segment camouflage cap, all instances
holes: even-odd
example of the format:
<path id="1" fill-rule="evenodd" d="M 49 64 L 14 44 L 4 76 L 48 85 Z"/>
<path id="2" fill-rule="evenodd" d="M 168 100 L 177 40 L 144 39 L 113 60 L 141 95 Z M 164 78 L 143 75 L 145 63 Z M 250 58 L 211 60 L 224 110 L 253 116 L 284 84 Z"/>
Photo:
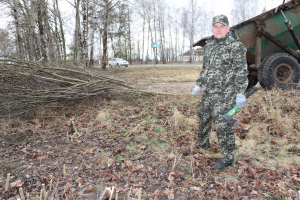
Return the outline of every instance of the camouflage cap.
<path id="1" fill-rule="evenodd" d="M 221 23 L 226 26 L 230 25 L 229 24 L 229 22 L 227 16 L 223 15 L 218 15 L 214 17 L 212 21 L 212 25 L 214 25 L 214 24 L 219 22 L 220 23 Z"/>

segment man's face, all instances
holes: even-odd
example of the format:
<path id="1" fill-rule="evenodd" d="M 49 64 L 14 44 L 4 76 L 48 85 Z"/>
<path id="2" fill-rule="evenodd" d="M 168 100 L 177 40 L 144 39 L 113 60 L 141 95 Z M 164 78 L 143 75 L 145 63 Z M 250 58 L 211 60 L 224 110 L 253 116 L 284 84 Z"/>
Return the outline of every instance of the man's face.
<path id="1" fill-rule="evenodd" d="M 223 24 L 218 22 L 214 24 L 213 23 L 212 29 L 214 37 L 218 39 L 222 38 L 230 31 L 230 27 L 228 26 L 223 25 Z"/>

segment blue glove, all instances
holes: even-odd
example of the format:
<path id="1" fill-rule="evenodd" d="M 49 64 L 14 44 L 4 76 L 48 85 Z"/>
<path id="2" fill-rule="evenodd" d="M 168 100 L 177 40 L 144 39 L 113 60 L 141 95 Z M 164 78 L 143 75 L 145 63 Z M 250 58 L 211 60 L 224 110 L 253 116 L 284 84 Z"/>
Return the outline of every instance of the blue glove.
<path id="1" fill-rule="evenodd" d="M 197 95 L 200 91 L 201 88 L 199 86 L 195 86 L 195 87 L 192 91 L 192 95 Z"/>
<path id="2" fill-rule="evenodd" d="M 236 99 L 236 105 L 240 108 L 242 108 L 246 103 L 246 98 L 244 94 L 240 93 L 241 94 L 237 94 Z"/>

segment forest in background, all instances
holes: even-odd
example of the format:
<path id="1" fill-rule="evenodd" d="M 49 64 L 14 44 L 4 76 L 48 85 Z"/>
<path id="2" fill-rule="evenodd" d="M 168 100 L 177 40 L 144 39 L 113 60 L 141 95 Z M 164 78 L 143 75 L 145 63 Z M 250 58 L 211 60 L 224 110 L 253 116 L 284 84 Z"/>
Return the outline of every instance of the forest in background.
<path id="1" fill-rule="evenodd" d="M 65 6 L 60 6 L 63 1 L 53 0 L 4 0 L 0 2 L 0 6 L 3 12 L 0 16 L 4 19 L 11 19 L 5 29 L 0 29 L 0 55 L 8 55 L 27 60 L 36 61 L 42 59 L 46 61 L 73 61 L 87 67 L 94 65 L 95 60 L 101 60 L 101 65 L 104 70 L 110 57 L 121 57 L 131 62 L 147 63 L 153 59 L 153 55 L 151 46 L 152 42 L 157 42 L 159 46 L 156 50 L 157 60 L 163 63 L 172 62 L 177 62 L 177 56 L 188 50 L 193 51 L 192 44 L 203 37 L 210 35 L 211 20 L 214 14 L 214 10 L 209 10 L 205 2 L 200 4 L 197 0 L 187 0 L 186 7 L 178 8 L 164 0 L 82 0 L 66 1 L 72 9 L 66 12 Z M 273 4 L 276 0 L 269 1 L 245 0 L 234 0 L 230 18 L 232 25 L 236 24 L 266 11 L 267 4 Z M 67 34 L 71 35 L 71 43 L 67 43 Z"/>

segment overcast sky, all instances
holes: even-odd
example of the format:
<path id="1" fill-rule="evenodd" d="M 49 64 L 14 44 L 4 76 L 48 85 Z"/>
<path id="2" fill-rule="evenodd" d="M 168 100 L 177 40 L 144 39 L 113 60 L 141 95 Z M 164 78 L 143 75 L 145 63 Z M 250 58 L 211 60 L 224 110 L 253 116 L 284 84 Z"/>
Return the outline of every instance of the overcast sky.
<path id="1" fill-rule="evenodd" d="M 197 3 L 198 6 L 206 4 L 206 8 L 209 12 L 212 11 L 214 12 L 214 15 L 226 14 L 229 18 L 231 14 L 230 13 L 233 7 L 233 0 L 198 0 Z M 283 2 L 283 0 L 266 0 L 266 9 L 269 10 L 276 7 L 277 6 L 281 5 Z M 179 8 L 182 7 L 187 7 L 188 3 L 187 5 L 188 0 L 185 1 L 181 0 L 165 0 L 171 4 L 173 4 L 177 7 Z M 257 0 L 257 1 L 262 2 L 262 7 L 264 6 L 265 2 L 261 0 Z M 286 0 L 287 3 L 288 0 Z"/>
<path id="2" fill-rule="evenodd" d="M 230 12 L 233 6 L 233 1 L 231 0 L 198 0 L 198 5 L 200 6 L 205 4 L 208 11 L 213 11 L 215 15 L 224 14 L 228 16 L 230 19 Z M 166 0 L 170 5 L 174 5 L 177 8 L 187 7 L 187 2 L 189 1 L 177 0 Z M 269 10 L 279 5 L 284 1 L 282 0 L 267 0 L 266 8 Z M 61 9 L 63 13 L 64 11 L 67 12 L 72 8 L 66 0 L 61 0 L 60 3 L 60 9 Z M 0 19 L 0 28 L 5 28 L 6 24 L 7 24 L 8 20 L 12 20 L 12 19 L 5 17 L 2 12 L 2 14 L 0 14 L 1 21 Z"/>

